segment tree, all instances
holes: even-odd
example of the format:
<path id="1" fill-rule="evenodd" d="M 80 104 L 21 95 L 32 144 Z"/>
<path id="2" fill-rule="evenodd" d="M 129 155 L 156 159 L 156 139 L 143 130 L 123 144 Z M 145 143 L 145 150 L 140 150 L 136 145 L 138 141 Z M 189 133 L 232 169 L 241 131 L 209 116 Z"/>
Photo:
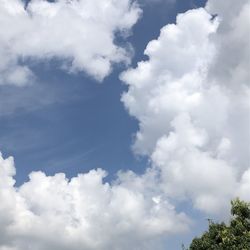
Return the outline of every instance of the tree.
<path id="1" fill-rule="evenodd" d="M 245 202 L 238 199 L 234 199 L 236 200 L 231 201 L 231 213 L 232 217 L 228 226 L 224 222 L 220 223 L 215 223 L 209 219 L 209 226 L 208 230 L 202 236 L 198 238 L 194 238 L 188 250 L 250 250 L 250 203 Z"/>

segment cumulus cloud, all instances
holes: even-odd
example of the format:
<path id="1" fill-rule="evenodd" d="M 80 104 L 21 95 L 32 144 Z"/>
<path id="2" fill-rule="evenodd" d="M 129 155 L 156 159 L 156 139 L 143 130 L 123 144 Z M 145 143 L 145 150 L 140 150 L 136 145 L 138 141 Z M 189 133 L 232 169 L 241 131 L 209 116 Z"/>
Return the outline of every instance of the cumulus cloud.
<path id="1" fill-rule="evenodd" d="M 0 23 L 1 27 L 0 34 L 0 84 L 12 84 L 20 86 L 26 85 L 32 81 L 34 76 L 31 70 L 25 62 L 33 62 L 37 60 L 49 60 L 54 59 L 63 61 L 61 67 L 71 72 L 83 71 L 97 79 L 101 80 L 110 73 L 113 63 L 128 63 L 130 59 L 130 47 L 124 48 L 116 44 L 115 39 L 117 32 L 122 36 L 128 35 L 132 27 L 136 22 L 141 14 L 141 10 L 136 3 L 130 0 L 112 1 L 75 0 L 71 1 L 63 0 L 52 2 L 45 0 L 31 0 L 26 7 L 23 1 L 19 0 L 3 0 L 0 4 Z"/>
<path id="2" fill-rule="evenodd" d="M 186 231 L 190 221 L 185 214 L 175 212 L 174 206 L 169 203 L 168 199 L 164 198 L 156 187 L 156 176 L 150 171 L 141 176 L 136 176 L 133 172 L 121 173 L 113 184 L 105 183 L 106 172 L 100 169 L 93 170 L 85 174 L 80 174 L 76 177 L 68 180 L 63 173 L 52 176 L 47 176 L 41 172 L 30 173 L 29 180 L 18 188 L 14 187 L 15 165 L 12 157 L 4 159 L 0 155 L 0 197 L 1 201 L 0 210 L 1 233 L 0 240 L 0 250 L 12 249 L 19 250 L 34 249 L 41 250 L 54 249 L 77 250 L 81 249 L 88 250 L 96 249 L 101 250 L 119 249 L 123 250 L 136 249 L 160 249 L 160 245 L 155 245 L 155 240 L 159 239 L 165 235 Z"/>
<path id="3" fill-rule="evenodd" d="M 145 51 L 149 59 L 139 62 L 136 68 L 128 70 L 121 75 L 121 79 L 128 85 L 128 91 L 123 94 L 122 100 L 130 114 L 138 119 L 139 127 L 133 147 L 135 153 L 148 156 L 152 166 L 146 169 L 144 174 L 138 175 L 130 171 L 119 174 L 112 184 L 105 181 L 107 173 L 100 169 L 90 171 L 69 180 L 62 174 L 47 176 L 41 172 L 30 173 L 29 181 L 18 187 L 14 186 L 15 169 L 13 158 L 4 159 L 0 156 L 0 250 L 22 250 L 73 249 L 96 250 L 161 249 L 161 239 L 167 235 L 185 231 L 191 222 L 184 213 L 176 212 L 175 206 L 189 200 L 194 207 L 206 213 L 224 213 L 230 199 L 236 196 L 249 200 L 250 184 L 250 121 L 249 58 L 250 44 L 247 30 L 249 19 L 249 1 L 237 1 L 208 0 L 207 7 L 188 11 L 177 16 L 176 24 L 170 24 L 163 27 L 159 37 L 149 43 Z M 102 71 L 99 67 L 100 51 L 105 51 L 105 55 L 101 54 L 101 62 L 109 63 L 124 60 L 124 51 L 113 44 L 114 31 L 123 30 L 124 26 L 115 26 L 109 25 L 124 19 L 111 16 L 111 12 L 105 12 L 111 19 L 99 26 L 102 15 L 86 16 L 82 17 L 76 6 L 83 6 L 96 13 L 96 1 L 58 1 L 54 3 L 33 0 L 25 11 L 21 3 L 15 0 L 11 2 L 3 1 L 1 20 L 8 20 L 8 14 L 14 17 L 21 15 L 28 24 L 20 27 L 26 28 L 17 31 L 21 44 L 16 44 L 7 65 L 21 68 L 25 79 L 33 76 L 28 68 L 19 64 L 20 56 L 35 58 L 44 58 L 61 57 L 71 61 L 70 70 L 83 70 L 101 80 L 110 69 Z M 58 47 L 54 47 L 54 42 L 60 41 L 61 34 L 56 32 L 62 14 L 70 24 L 64 23 L 65 27 L 78 27 L 78 18 L 71 20 L 71 12 L 79 14 L 79 19 L 84 18 L 98 30 L 108 28 L 112 50 L 90 47 L 91 54 L 82 55 L 77 48 L 80 40 L 74 41 L 69 35 L 68 40 L 70 49 L 62 49 L 59 42 Z M 117 5 L 107 5 L 107 11 L 113 6 L 123 6 L 132 15 L 124 29 L 129 29 L 139 16 L 138 8 L 127 1 L 111 2 Z M 39 29 L 41 40 L 37 40 L 30 20 L 35 21 L 45 29 Z M 52 26 L 56 38 L 47 37 L 47 28 Z M 10 29 L 11 42 L 15 44 L 15 37 Z M 69 30 L 69 34 L 75 34 L 75 29 Z M 20 34 L 29 34 L 30 40 Z M 85 55 L 92 63 L 85 61 Z M 27 33 L 26 26 L 32 33 Z M 43 42 L 48 43 L 44 49 Z M 22 46 L 27 43 L 29 48 Z"/>
<path id="4" fill-rule="evenodd" d="M 126 71 L 121 75 L 121 79 L 129 86 L 128 92 L 123 94 L 122 100 L 131 115 L 138 119 L 140 128 L 135 137 L 133 148 L 135 153 L 149 156 L 154 167 L 158 168 L 161 173 L 161 185 L 167 195 L 178 200 L 191 200 L 195 207 L 208 213 L 217 213 L 227 206 L 229 200 L 238 195 L 248 200 L 250 191 L 248 183 L 249 179 L 250 145 L 250 123 L 249 58 L 250 46 L 248 33 L 249 25 L 249 2 L 243 0 L 238 2 L 232 1 L 208 1 L 206 8 L 191 10 L 177 16 L 176 24 L 170 24 L 163 27 L 159 37 L 148 44 L 145 53 L 149 59 L 138 63 L 137 67 Z"/>

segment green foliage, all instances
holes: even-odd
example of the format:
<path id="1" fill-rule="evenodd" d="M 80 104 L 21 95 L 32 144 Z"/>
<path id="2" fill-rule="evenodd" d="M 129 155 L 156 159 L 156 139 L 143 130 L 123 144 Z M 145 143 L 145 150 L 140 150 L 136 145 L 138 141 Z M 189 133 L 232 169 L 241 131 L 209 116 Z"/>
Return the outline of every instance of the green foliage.
<path id="1" fill-rule="evenodd" d="M 238 199 L 236 199 L 231 202 L 231 210 L 232 218 L 228 226 L 224 223 L 215 223 L 209 219 L 209 226 L 208 230 L 202 236 L 198 238 L 194 238 L 188 250 L 250 250 L 250 203 L 247 203 Z"/>

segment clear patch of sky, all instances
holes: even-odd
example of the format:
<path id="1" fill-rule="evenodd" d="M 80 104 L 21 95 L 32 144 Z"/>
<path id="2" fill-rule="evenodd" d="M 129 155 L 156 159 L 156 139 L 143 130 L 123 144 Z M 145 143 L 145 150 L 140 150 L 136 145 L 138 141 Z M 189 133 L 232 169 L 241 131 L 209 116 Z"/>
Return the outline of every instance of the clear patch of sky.
<path id="1" fill-rule="evenodd" d="M 119 81 L 119 74 L 125 69 L 122 65 L 116 67 L 111 75 L 105 79 L 103 83 L 98 83 L 83 73 L 72 75 L 62 71 L 56 62 L 29 63 L 36 74 L 39 83 L 21 89 L 8 87 L 0 88 L 0 132 L 0 149 L 5 156 L 14 155 L 17 171 L 17 186 L 26 181 L 31 171 L 41 170 L 50 175 L 63 171 L 69 178 L 94 168 L 102 168 L 108 171 L 111 179 L 118 170 L 130 169 L 141 174 L 148 165 L 147 159 L 134 156 L 131 147 L 133 136 L 138 129 L 138 123 L 134 118 L 130 117 L 120 101 L 121 94 L 128 88 Z M 175 22 L 176 15 L 191 8 L 203 6 L 206 1 L 180 0 L 172 3 L 163 0 L 153 3 L 143 4 L 143 16 L 134 27 L 132 36 L 128 39 L 134 48 L 135 54 L 131 66 L 135 66 L 138 61 L 146 59 L 143 52 L 148 42 L 158 37 L 161 28 L 168 23 Z M 9 110 L 5 114 L 2 110 Z"/>

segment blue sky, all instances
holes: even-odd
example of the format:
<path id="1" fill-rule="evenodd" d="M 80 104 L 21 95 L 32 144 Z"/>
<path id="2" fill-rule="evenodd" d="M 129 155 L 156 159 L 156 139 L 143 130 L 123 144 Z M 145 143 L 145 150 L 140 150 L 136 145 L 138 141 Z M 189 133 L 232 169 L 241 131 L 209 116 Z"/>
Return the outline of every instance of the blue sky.
<path id="1" fill-rule="evenodd" d="M 116 66 L 112 74 L 99 83 L 82 73 L 75 75 L 70 75 L 59 69 L 56 62 L 34 62 L 30 64 L 40 82 L 47 85 L 42 87 L 48 89 L 53 92 L 48 105 L 38 105 L 39 101 L 28 102 L 25 108 L 18 108 L 14 113 L 1 117 L 1 138 L 6 138 L 8 143 L 3 139 L 1 143 L 1 149 L 4 155 L 14 155 L 17 171 L 16 180 L 19 185 L 26 179 L 29 173 L 34 170 L 41 170 L 49 174 L 53 174 L 62 171 L 71 177 L 94 168 L 101 167 L 107 170 L 110 174 L 114 174 L 119 170 L 131 169 L 139 173 L 143 172 L 148 159 L 134 156 L 131 147 L 133 135 L 138 130 L 138 122 L 133 118 L 129 116 L 120 100 L 122 92 L 126 90 L 126 86 L 119 79 L 119 74 L 124 70 L 124 66 Z M 174 22 L 177 14 L 195 7 L 204 6 L 204 1 L 178 1 L 174 3 L 159 2 L 143 4 L 143 16 L 133 28 L 133 33 L 129 39 L 134 49 L 133 65 L 144 58 L 143 52 L 148 42 L 158 37 L 160 28 L 169 23 Z M 47 98 L 31 89 L 27 98 L 31 98 L 30 95 L 35 95 L 34 99 Z"/>
<path id="2" fill-rule="evenodd" d="M 6 1 L 0 2 L 0 25 L 4 27 L 0 33 L 0 142 L 0 197 L 2 203 L 0 207 L 0 250 L 24 250 L 28 249 L 45 250 L 174 250 L 181 249 L 181 243 L 188 244 L 193 237 L 205 230 L 208 218 L 219 220 L 229 220 L 230 200 L 237 196 L 250 201 L 250 152 L 249 53 L 250 49 L 247 36 L 249 2 L 245 0 L 236 1 L 210 0 L 141 0 L 137 2 L 133 0 L 87 0 L 57 1 L 37 0 L 25 1 Z"/>

